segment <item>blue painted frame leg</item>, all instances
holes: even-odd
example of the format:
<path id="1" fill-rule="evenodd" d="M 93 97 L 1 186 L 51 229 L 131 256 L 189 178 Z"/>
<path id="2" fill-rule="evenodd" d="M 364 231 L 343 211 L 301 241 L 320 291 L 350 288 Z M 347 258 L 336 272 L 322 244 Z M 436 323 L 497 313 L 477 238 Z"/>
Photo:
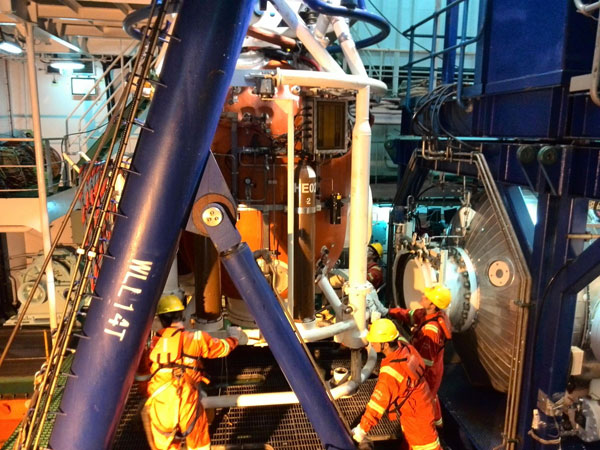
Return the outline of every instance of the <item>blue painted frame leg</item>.
<path id="1" fill-rule="evenodd" d="M 581 254 L 584 242 L 568 239 L 568 233 L 584 233 L 586 224 L 587 199 L 574 199 L 567 196 L 559 197 L 546 194 L 540 196 L 538 204 L 538 220 L 535 231 L 534 248 L 530 268 L 535 281 L 532 297 L 536 305 L 536 314 L 531 314 L 526 359 L 521 397 L 519 435 L 524 437 L 523 448 L 556 448 L 558 444 L 542 444 L 528 435 L 531 424 L 533 409 L 538 408 L 543 425 L 537 429 L 536 435 L 547 441 L 552 441 L 558 437 L 557 423 L 559 419 L 554 416 L 553 405 L 565 391 L 568 377 L 568 366 L 575 309 L 576 294 L 568 290 L 566 275 L 571 261 Z"/>
<path id="2" fill-rule="evenodd" d="M 446 14 L 446 19 L 444 25 L 444 48 L 448 48 L 456 45 L 457 39 L 458 22 L 459 14 L 459 6 L 457 5 L 448 10 Z M 451 50 L 451 51 L 444 53 L 442 67 L 442 82 L 445 84 L 450 84 L 454 82 L 455 65 L 456 55 L 456 50 Z M 446 5 L 451 4 L 453 0 L 447 0 Z M 464 35 L 462 39 L 466 39 Z M 464 49 L 460 50 L 464 52 Z"/>
<path id="3" fill-rule="evenodd" d="M 246 243 L 242 243 L 238 232 L 222 206 L 213 203 L 207 206 L 207 211 L 217 218 L 215 226 L 207 226 L 207 231 L 221 256 L 221 260 L 238 290 L 241 294 L 266 340 L 272 352 L 326 449 L 334 449 L 347 450 L 354 449 L 355 445 L 335 406 L 327 394 L 320 378 L 311 363 L 272 290 L 256 263 L 252 253 Z"/>
<path id="4" fill-rule="evenodd" d="M 212 141 L 254 5 L 254 0 L 182 0 L 173 35 L 180 39 L 171 39 L 160 80 L 145 125 L 154 132 L 143 129 L 131 167 L 136 173 L 128 177 L 119 207 L 124 217 L 117 217 L 108 251 L 115 259 L 104 258 L 96 289 L 99 299 L 92 301 L 83 331 L 86 338 L 80 341 L 72 367 L 73 377 L 68 380 L 60 407 L 63 414 L 57 418 L 50 442 L 52 448 L 58 450 L 78 449 L 97 450 L 110 448 L 153 317 L 156 303 L 162 292 L 175 251 L 179 235 L 187 220 L 194 195 L 204 169 Z"/>

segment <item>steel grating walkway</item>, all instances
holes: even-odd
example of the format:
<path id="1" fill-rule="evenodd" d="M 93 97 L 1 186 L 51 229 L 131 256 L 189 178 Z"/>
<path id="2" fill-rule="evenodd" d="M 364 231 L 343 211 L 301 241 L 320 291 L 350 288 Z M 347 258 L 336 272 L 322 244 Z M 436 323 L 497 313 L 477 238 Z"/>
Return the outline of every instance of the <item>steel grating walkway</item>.
<path id="1" fill-rule="evenodd" d="M 243 408 L 224 408 L 215 410 L 209 429 L 211 437 L 211 448 L 217 450 L 250 449 L 279 449 L 310 450 L 323 448 L 318 437 L 301 406 L 296 405 L 267 406 Z M 291 390 L 268 348 L 245 348 L 234 351 L 227 359 L 206 360 L 206 367 L 212 383 L 206 388 L 208 395 L 248 394 Z M 139 414 L 142 399 L 135 386 L 131 392 L 116 436 L 114 450 L 149 449 Z M 330 379 L 333 368 L 341 366 L 349 368 L 349 351 L 340 349 L 333 343 L 318 343 L 309 346 L 326 379 Z M 338 404 L 351 427 L 357 424 L 375 385 L 377 378 L 371 378 L 359 388 L 358 392 L 351 397 L 338 400 Z M 374 441 L 386 441 L 397 446 L 397 438 L 400 434 L 400 425 L 385 418 L 368 435 Z"/>
<path id="2" fill-rule="evenodd" d="M 60 404 L 66 383 L 67 377 L 63 375 L 58 377 L 58 379 L 56 388 L 51 400 L 46 421 L 43 424 L 39 442 L 40 449 L 48 447 L 51 434 L 57 414 L 59 414 Z M 16 442 L 22 426 L 20 424 L 6 442 L 2 445 L 2 450 L 12 450 Z M 69 374 L 74 357 L 71 353 L 65 357 L 60 372 L 62 374 Z"/>

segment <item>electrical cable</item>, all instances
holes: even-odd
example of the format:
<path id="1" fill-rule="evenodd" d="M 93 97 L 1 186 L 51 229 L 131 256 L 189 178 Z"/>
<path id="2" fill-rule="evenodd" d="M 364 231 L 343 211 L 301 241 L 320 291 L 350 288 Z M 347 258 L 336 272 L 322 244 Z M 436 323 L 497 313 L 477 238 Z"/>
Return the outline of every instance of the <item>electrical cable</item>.
<path id="1" fill-rule="evenodd" d="M 455 100 L 457 91 L 457 85 L 455 83 L 436 86 L 432 91 L 418 99 L 415 105 L 415 111 L 412 116 L 413 128 L 415 133 L 427 138 L 435 140 L 441 137 L 448 137 L 447 148 L 454 149 L 459 149 L 466 148 L 471 151 L 476 151 L 477 149 L 471 145 L 465 142 L 448 130 L 441 120 L 442 114 L 442 108 L 448 103 Z M 456 141 L 459 145 L 455 145 Z"/>
<path id="2" fill-rule="evenodd" d="M 61 139 L 61 154 L 65 153 L 66 151 L 66 146 L 67 138 L 70 136 L 91 133 L 100 129 L 106 126 L 111 122 L 107 120 L 107 122 L 93 129 L 79 132 L 75 132 L 67 134 L 64 135 Z"/>
<path id="3" fill-rule="evenodd" d="M 364 9 L 351 9 L 340 7 L 334 7 L 319 0 L 304 0 L 304 3 L 313 10 L 321 14 L 332 16 L 336 16 L 359 20 L 366 22 L 378 28 L 380 31 L 375 35 L 355 43 L 356 48 L 358 49 L 374 45 L 384 40 L 390 34 L 390 28 L 387 20 L 382 17 L 373 14 Z M 340 52 L 341 48 L 338 44 L 327 48 L 328 51 L 332 53 Z"/>
<path id="4" fill-rule="evenodd" d="M 393 29 L 402 36 L 406 38 L 406 39 L 410 41 L 411 40 L 405 33 L 400 30 L 387 19 L 382 11 L 376 7 L 372 0 L 368 0 L 370 4 L 376 12 L 380 14 L 390 27 Z M 426 51 L 431 54 L 431 51 L 424 46 L 425 45 L 420 44 L 413 39 L 413 43 L 417 46 Z M 441 55 L 438 55 L 437 58 L 441 58 Z"/>

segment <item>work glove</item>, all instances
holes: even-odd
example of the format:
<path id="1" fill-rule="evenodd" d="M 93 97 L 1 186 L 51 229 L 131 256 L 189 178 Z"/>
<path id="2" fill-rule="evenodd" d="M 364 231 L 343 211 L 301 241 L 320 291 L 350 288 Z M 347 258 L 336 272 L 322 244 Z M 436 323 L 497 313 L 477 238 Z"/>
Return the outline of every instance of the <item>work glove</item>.
<path id="1" fill-rule="evenodd" d="M 240 327 L 236 326 L 231 326 L 227 329 L 228 335 L 228 336 L 233 337 L 237 339 L 239 345 L 243 345 L 247 344 L 248 340 L 248 336 L 246 334 Z"/>
<path id="2" fill-rule="evenodd" d="M 359 425 L 352 429 L 352 436 L 355 441 L 359 443 L 361 443 L 364 439 L 367 433 L 366 433 Z"/>

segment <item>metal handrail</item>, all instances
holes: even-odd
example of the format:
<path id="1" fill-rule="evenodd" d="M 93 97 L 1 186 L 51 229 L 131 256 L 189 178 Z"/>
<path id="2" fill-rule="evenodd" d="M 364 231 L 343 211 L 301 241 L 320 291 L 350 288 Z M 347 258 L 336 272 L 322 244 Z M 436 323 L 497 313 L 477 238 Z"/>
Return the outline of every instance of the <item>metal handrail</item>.
<path id="1" fill-rule="evenodd" d="M 598 91 L 600 82 L 600 19 L 598 22 L 595 43 L 595 47 L 592 66 L 592 72 L 590 91 L 590 97 L 593 102 L 598 106 L 600 106 L 600 96 Z"/>
<path id="2" fill-rule="evenodd" d="M 473 44 L 480 39 L 483 34 L 484 28 L 483 23 L 479 28 L 477 34 L 473 37 L 467 37 L 467 28 L 469 8 L 469 0 L 455 0 L 407 29 L 402 34 L 408 37 L 410 42 L 408 61 L 402 68 L 407 68 L 407 92 L 410 92 L 412 81 L 412 72 L 415 65 L 424 61 L 431 60 L 429 71 L 429 80 L 428 91 L 431 92 L 435 84 L 435 58 L 444 55 L 448 55 L 455 54 L 456 50 L 460 49 L 460 58 L 457 70 L 458 74 L 457 83 L 457 93 L 456 95 L 459 106 L 463 107 L 462 100 L 462 96 L 464 77 L 464 70 L 466 51 L 466 47 Z M 462 25 L 460 33 L 456 32 L 459 42 L 437 51 L 437 42 L 440 38 L 437 33 L 438 21 L 441 15 L 449 13 L 454 8 L 458 8 L 461 3 L 464 3 L 462 14 Z M 427 55 L 415 60 L 415 38 L 425 36 L 421 33 L 415 33 L 418 28 L 432 21 L 433 29 L 431 36 L 431 49 Z M 405 106 L 410 112 L 410 94 L 405 97 Z M 479 7 L 485 9 L 487 5 L 487 0 L 482 0 Z"/>
<path id="3" fill-rule="evenodd" d="M 106 116 L 110 116 L 114 108 L 105 110 L 104 107 L 112 101 L 119 93 L 125 79 L 123 75 L 123 68 L 131 69 L 131 59 L 122 69 L 120 73 L 113 79 L 105 87 L 98 95 L 95 102 L 94 102 L 84 111 L 79 120 L 79 131 L 87 130 L 90 125 L 93 121 L 101 112 L 105 112 Z M 83 126 L 81 123 L 89 112 L 96 106 L 96 112 Z M 104 98 L 104 95 L 111 87 L 115 87 L 112 94 L 108 98 Z M 92 137 L 89 133 L 83 143 L 80 142 L 80 148 Z M 102 101 L 98 99 L 105 99 Z"/>
<path id="4" fill-rule="evenodd" d="M 110 116 L 114 109 L 106 110 L 103 108 L 119 95 L 120 89 L 118 88 L 113 91 L 113 92 L 103 103 L 99 105 L 94 114 L 82 127 L 80 120 L 79 129 L 81 131 L 88 130 L 88 128 L 100 113 L 104 112 L 105 116 Z M 85 133 L 85 135 L 79 134 L 78 139 L 80 140 L 79 145 L 80 150 L 85 148 L 85 146 L 90 139 L 95 138 L 94 133 L 90 132 L 91 133 Z M 81 116 L 85 118 L 85 115 Z M 93 127 L 96 127 L 95 123 Z"/>
<path id="5" fill-rule="evenodd" d="M 86 110 L 82 112 L 77 124 L 75 132 L 78 133 L 76 139 L 72 141 L 66 140 L 67 154 L 73 155 L 84 149 L 83 147 L 90 137 L 86 137 L 82 143 L 82 134 L 90 124 L 89 120 L 85 125 L 81 125 L 86 116 L 92 109 L 97 108 L 98 110 L 94 118 L 99 114 L 99 111 L 105 111 L 105 117 L 110 117 L 116 106 L 111 109 L 105 108 L 106 104 L 116 95 L 114 94 L 108 99 L 103 99 L 105 93 L 111 87 L 115 87 L 115 94 L 119 89 L 122 84 L 121 76 L 125 68 L 131 69 L 133 58 L 125 63 L 125 56 L 133 53 L 139 44 L 138 42 L 132 42 L 123 50 L 117 58 L 115 58 L 91 88 L 80 100 L 65 120 L 65 126 L 67 137 L 71 134 L 69 131 L 69 123 L 80 110 L 85 101 L 93 100 Z M 97 89 L 100 84 L 117 65 L 118 62 L 121 68 L 121 74 L 113 79 L 110 83 L 107 83 L 100 93 L 93 98 L 92 93 Z M 77 141 L 80 147 L 74 151 L 69 151 L 70 147 Z"/>

